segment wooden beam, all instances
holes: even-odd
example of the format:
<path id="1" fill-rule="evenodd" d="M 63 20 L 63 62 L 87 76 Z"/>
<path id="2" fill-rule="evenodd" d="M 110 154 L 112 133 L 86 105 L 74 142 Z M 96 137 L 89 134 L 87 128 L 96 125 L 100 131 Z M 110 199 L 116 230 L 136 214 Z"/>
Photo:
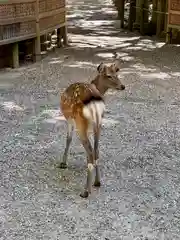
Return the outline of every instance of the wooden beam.
<path id="1" fill-rule="evenodd" d="M 124 11 L 125 5 L 124 7 L 125 3 L 125 0 L 119 0 L 121 1 L 120 4 L 120 22 L 121 20 L 120 27 L 123 28 L 124 28 Z"/>
<path id="2" fill-rule="evenodd" d="M 18 42 L 14 43 L 12 45 L 12 67 L 14 68 L 18 68 L 19 66 L 19 49 Z"/>
<path id="3" fill-rule="evenodd" d="M 159 13 L 158 15 L 157 13 L 157 22 L 156 31 L 156 35 L 159 36 L 163 29 L 163 25 L 162 27 L 163 21 L 163 16 L 164 18 L 163 14 Z M 164 0 L 163 1 L 161 0 L 156 0 L 158 1 L 157 4 L 157 10 L 161 12 L 163 12 L 163 4 Z"/>

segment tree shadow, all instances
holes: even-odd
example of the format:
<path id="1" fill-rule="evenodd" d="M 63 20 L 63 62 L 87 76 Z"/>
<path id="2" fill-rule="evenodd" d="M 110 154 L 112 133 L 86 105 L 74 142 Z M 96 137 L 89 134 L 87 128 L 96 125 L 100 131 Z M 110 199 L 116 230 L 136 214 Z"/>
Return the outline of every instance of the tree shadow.
<path id="1" fill-rule="evenodd" d="M 81 4 L 75 4 L 72 0 L 68 4 L 69 11 L 67 13 L 68 25 L 68 29 L 70 41 L 70 50 L 73 56 L 76 56 L 77 59 L 82 58 L 89 58 L 90 54 L 93 59 L 102 60 L 100 59 L 108 60 L 113 58 L 113 52 L 117 52 L 120 59 L 125 59 L 129 58 L 129 63 L 131 63 L 130 59 L 136 61 L 136 59 L 141 62 L 152 65 L 154 64 L 162 70 L 166 72 L 172 69 L 177 70 L 173 63 L 176 56 L 179 57 L 179 46 L 171 45 L 167 45 L 157 39 L 150 37 L 143 37 L 134 32 L 127 32 L 124 30 L 120 29 L 120 23 L 117 19 L 117 13 L 115 8 L 111 2 L 107 1 L 104 4 L 94 3 L 90 0 L 86 2 L 82 1 Z M 169 61 L 170 57 L 172 61 Z"/>

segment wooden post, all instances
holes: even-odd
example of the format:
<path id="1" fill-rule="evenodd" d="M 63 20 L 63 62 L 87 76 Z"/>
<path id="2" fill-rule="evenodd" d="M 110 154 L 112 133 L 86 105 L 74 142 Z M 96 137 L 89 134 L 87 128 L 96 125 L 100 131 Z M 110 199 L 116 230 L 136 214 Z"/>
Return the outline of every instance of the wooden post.
<path id="1" fill-rule="evenodd" d="M 120 4 L 120 22 L 121 20 L 120 27 L 123 28 L 124 28 L 124 10 L 125 0 L 119 0 L 121 1 Z"/>
<path id="2" fill-rule="evenodd" d="M 33 39 L 33 61 L 36 62 L 41 60 L 41 48 L 40 37 L 37 37 Z"/>
<path id="3" fill-rule="evenodd" d="M 169 2 L 167 2 L 168 6 L 168 11 L 167 22 L 167 26 L 166 30 L 167 28 L 166 33 L 166 42 L 167 44 L 171 44 L 172 42 L 172 27 L 171 29 L 168 25 L 169 23 L 169 19 L 170 5 L 170 0 L 166 0 Z"/>
<path id="4" fill-rule="evenodd" d="M 172 28 L 167 27 L 166 39 L 166 43 L 169 44 L 173 43 L 172 42 Z"/>
<path id="5" fill-rule="evenodd" d="M 146 23 L 146 25 L 149 21 L 149 1 L 148 0 L 144 0 L 143 5 L 144 3 L 144 9 L 147 9 L 145 10 L 144 11 L 144 23 Z"/>
<path id="6" fill-rule="evenodd" d="M 14 43 L 13 42 L 12 49 L 12 67 L 14 68 L 18 68 L 19 66 L 19 49 L 18 42 Z"/>
<path id="7" fill-rule="evenodd" d="M 156 32 L 156 36 L 159 36 L 162 30 L 163 26 L 162 27 L 163 23 L 163 14 L 161 13 L 160 12 L 157 16 L 157 25 Z M 157 7 L 158 11 L 162 12 L 163 10 L 163 1 L 162 0 L 158 0 Z"/>
<path id="8" fill-rule="evenodd" d="M 166 32 L 168 21 L 168 16 L 169 15 L 165 14 L 164 25 L 164 29 Z M 166 0 L 165 10 L 164 8 L 165 13 L 169 12 L 168 11 L 168 0 Z"/>
<path id="9" fill-rule="evenodd" d="M 152 25 L 153 29 L 155 29 L 156 31 L 157 19 L 157 13 L 154 11 L 157 11 L 157 0 L 153 0 L 152 2 L 153 6 L 152 19 Z"/>
<path id="10" fill-rule="evenodd" d="M 40 35 L 41 49 L 43 51 L 47 51 L 47 47 L 46 43 L 47 39 L 47 35 L 46 34 L 41 36 Z"/>
<path id="11" fill-rule="evenodd" d="M 130 8 L 128 22 L 128 27 L 129 31 L 132 31 L 133 27 L 133 22 L 135 21 L 136 17 L 136 9 L 135 8 L 136 4 L 136 0 L 131 0 L 130 3 Z"/>
<path id="12" fill-rule="evenodd" d="M 57 46 L 58 48 L 62 47 L 62 41 L 61 43 L 62 37 L 62 28 L 58 28 L 57 31 Z"/>
<path id="13" fill-rule="evenodd" d="M 64 46 L 67 46 L 68 44 L 67 29 L 67 26 L 65 22 L 65 26 L 63 28 L 63 42 Z"/>
<path id="14" fill-rule="evenodd" d="M 143 7 L 144 9 L 144 4 L 141 4 L 141 13 L 140 26 L 140 31 L 141 35 L 144 35 L 144 11 Z"/>
<path id="15" fill-rule="evenodd" d="M 33 42 L 33 49 L 34 47 L 33 55 L 33 59 L 34 61 L 38 61 L 41 60 L 41 47 L 40 34 L 39 19 L 39 0 L 36 0 L 36 37 Z"/>
<path id="16" fill-rule="evenodd" d="M 141 5 L 141 0 L 136 0 L 136 17 L 134 25 L 133 23 L 133 28 L 136 29 L 138 29 L 139 31 L 140 25 L 141 13 L 140 9 Z"/>
<path id="17" fill-rule="evenodd" d="M 4 39 L 3 38 L 3 27 L 4 26 L 0 25 L 0 40 Z"/>

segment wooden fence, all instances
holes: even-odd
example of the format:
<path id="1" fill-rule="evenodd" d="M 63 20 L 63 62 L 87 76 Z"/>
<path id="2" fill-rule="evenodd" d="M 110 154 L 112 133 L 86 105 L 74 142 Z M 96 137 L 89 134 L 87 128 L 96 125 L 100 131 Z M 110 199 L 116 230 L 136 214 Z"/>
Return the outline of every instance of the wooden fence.
<path id="1" fill-rule="evenodd" d="M 119 7 L 119 17 L 121 21 L 121 27 L 124 28 L 124 10 L 126 5 L 129 4 L 128 6 L 129 16 L 128 14 L 127 25 L 128 29 L 131 31 L 135 29 L 139 31 L 142 35 L 146 34 L 151 35 L 155 35 L 159 36 L 161 35 L 166 36 L 166 41 L 171 43 L 173 29 L 180 30 L 180 0 L 152 0 L 150 6 L 150 1 L 146 0 L 130 0 L 128 4 L 125 0 L 113 0 L 118 10 Z M 151 5 L 151 10 L 150 8 Z"/>
<path id="2" fill-rule="evenodd" d="M 3 48 L 8 45 L 11 49 L 8 55 L 9 60 L 12 62 L 13 67 L 19 67 L 19 54 L 18 43 L 28 39 L 32 39 L 32 53 L 35 60 L 40 59 L 41 53 L 41 48 L 40 37 L 43 35 L 53 31 L 54 29 L 58 29 L 58 39 L 60 42 L 62 37 L 67 44 L 66 18 L 65 0 L 11 0 L 7 1 L 5 0 L 1 0 L 0 5 L 0 45 L 1 49 Z M 0 51 L 0 58 L 2 63 L 3 55 L 3 50 L 1 50 Z M 64 31 L 60 31 L 61 28 Z M 59 36 L 63 34 L 63 36 Z"/>

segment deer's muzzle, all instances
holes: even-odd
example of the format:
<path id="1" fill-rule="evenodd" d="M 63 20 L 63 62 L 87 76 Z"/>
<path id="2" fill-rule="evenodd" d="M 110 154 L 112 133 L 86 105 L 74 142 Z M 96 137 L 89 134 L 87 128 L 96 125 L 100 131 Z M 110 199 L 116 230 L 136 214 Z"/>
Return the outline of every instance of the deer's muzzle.
<path id="1" fill-rule="evenodd" d="M 125 90 L 125 85 L 121 85 L 116 88 L 118 90 Z"/>

